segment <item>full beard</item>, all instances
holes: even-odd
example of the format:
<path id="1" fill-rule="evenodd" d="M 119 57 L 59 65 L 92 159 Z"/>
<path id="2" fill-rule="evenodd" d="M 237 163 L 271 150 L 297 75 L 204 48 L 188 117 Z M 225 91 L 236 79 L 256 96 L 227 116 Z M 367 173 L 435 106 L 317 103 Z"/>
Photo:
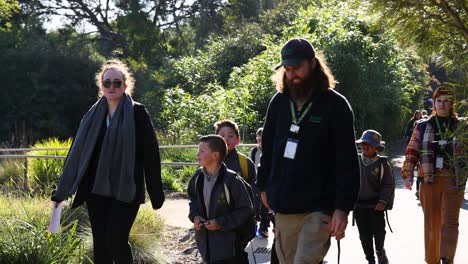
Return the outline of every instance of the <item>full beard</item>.
<path id="1" fill-rule="evenodd" d="M 309 74 L 306 79 L 302 80 L 302 82 L 296 84 L 292 81 L 294 80 L 289 80 L 285 78 L 286 85 L 289 89 L 290 92 L 293 99 L 294 100 L 305 101 L 309 99 L 312 95 L 316 89 L 315 85 L 314 85 L 312 76 L 313 75 Z"/>

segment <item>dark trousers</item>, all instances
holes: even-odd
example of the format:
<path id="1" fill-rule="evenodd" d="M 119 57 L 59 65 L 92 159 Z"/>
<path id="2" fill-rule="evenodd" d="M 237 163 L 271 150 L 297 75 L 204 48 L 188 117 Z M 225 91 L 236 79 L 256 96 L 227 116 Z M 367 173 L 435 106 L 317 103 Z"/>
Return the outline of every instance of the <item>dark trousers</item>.
<path id="1" fill-rule="evenodd" d="M 235 256 L 231 258 L 213 262 L 208 262 L 211 264 L 249 264 L 248 254 L 244 251 L 245 247 L 241 246 L 237 246 L 236 249 Z"/>
<path id="2" fill-rule="evenodd" d="M 259 230 L 260 232 L 268 229 L 270 225 L 270 222 L 271 216 L 268 209 L 262 204 L 261 203 L 260 210 L 260 225 Z"/>
<path id="3" fill-rule="evenodd" d="M 418 193 L 420 189 L 420 185 L 424 180 L 424 178 L 422 177 L 417 177 L 416 186 L 416 190 Z"/>
<path id="4" fill-rule="evenodd" d="M 124 203 L 111 198 L 90 194 L 86 202 L 88 209 L 89 217 L 91 225 L 93 238 L 94 264 L 133 264 L 133 258 L 131 248 L 128 242 L 129 234 L 137 214 L 140 205 L 130 204 Z"/>
<path id="5" fill-rule="evenodd" d="M 361 242 L 366 258 L 370 262 L 374 262 L 375 260 L 373 242 L 375 239 L 375 247 L 378 255 L 381 255 L 378 253 L 384 253 L 384 243 L 386 231 L 385 230 L 385 224 L 384 211 L 377 211 L 372 208 L 363 208 L 357 207 L 354 211 L 354 215 L 356 219 L 356 223 L 358 227 Z"/>

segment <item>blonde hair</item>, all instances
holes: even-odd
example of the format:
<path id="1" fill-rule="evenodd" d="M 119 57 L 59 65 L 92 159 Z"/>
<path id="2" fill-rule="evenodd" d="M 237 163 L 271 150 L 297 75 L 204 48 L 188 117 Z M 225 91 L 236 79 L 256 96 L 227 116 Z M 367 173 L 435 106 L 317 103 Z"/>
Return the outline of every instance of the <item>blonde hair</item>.
<path id="1" fill-rule="evenodd" d="M 117 59 L 109 59 L 102 65 L 100 70 L 99 71 L 95 76 L 96 85 L 97 85 L 99 91 L 98 92 L 98 97 L 102 97 L 103 95 L 102 78 L 106 71 L 112 69 L 121 72 L 123 77 L 123 81 L 127 86 L 125 92 L 130 95 L 133 95 L 134 91 L 134 88 L 135 80 L 127 65 L 121 61 Z"/>
<path id="2" fill-rule="evenodd" d="M 314 74 L 315 79 L 319 82 L 319 91 L 327 90 L 329 88 L 334 88 L 337 82 L 336 82 L 331 70 L 328 66 L 326 59 L 323 54 L 319 53 L 315 57 L 309 60 L 309 63 L 312 63 L 314 59 L 317 61 L 317 66 L 312 74 Z M 285 71 L 284 67 L 280 67 L 273 75 L 271 79 L 275 85 L 277 91 L 283 94 L 285 87 Z"/>

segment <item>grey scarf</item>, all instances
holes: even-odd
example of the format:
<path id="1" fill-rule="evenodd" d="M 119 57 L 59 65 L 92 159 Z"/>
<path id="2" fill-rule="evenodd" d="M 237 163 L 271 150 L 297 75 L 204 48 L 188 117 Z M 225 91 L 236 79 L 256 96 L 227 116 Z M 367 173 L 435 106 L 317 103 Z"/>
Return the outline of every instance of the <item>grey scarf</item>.
<path id="1" fill-rule="evenodd" d="M 114 198 L 120 201 L 129 203 L 134 200 L 136 189 L 134 178 L 135 156 L 136 147 L 135 138 L 135 129 L 134 112 L 133 108 L 134 102 L 129 95 L 125 93 L 114 114 L 103 139 L 95 180 L 93 186 L 92 193 Z M 63 171 L 56 192 L 54 196 L 60 200 L 64 200 L 73 195 L 77 190 L 83 176 L 87 169 L 94 150 L 101 126 L 108 110 L 106 97 L 101 97 L 90 109 L 84 116 L 81 122 L 76 136 L 65 163 Z"/>

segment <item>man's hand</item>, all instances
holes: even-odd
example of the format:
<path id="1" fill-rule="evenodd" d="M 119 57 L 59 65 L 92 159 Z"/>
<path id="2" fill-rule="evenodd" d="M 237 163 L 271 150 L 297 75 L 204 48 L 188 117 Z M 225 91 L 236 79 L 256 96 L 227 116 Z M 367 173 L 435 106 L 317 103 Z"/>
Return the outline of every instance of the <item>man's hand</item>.
<path id="1" fill-rule="evenodd" d="M 337 209 L 336 209 L 333 214 L 331 221 L 331 236 L 335 237 L 337 241 L 338 240 L 341 240 L 345 235 L 345 231 L 348 222 L 347 219 L 348 214 L 344 211 Z"/>
<path id="2" fill-rule="evenodd" d="M 414 179 L 409 177 L 403 180 L 404 182 L 405 187 L 409 190 L 412 190 L 413 180 Z"/>
<path id="3" fill-rule="evenodd" d="M 203 218 L 199 216 L 195 216 L 194 219 L 194 226 L 196 230 L 200 230 L 204 225 L 205 219 L 203 219 Z"/>
<path id="4" fill-rule="evenodd" d="M 267 200 L 267 196 L 266 192 L 261 192 L 261 199 L 264 206 L 269 210 L 270 210 L 270 208 Z"/>
<path id="5" fill-rule="evenodd" d="M 205 227 L 206 228 L 211 231 L 215 231 L 221 229 L 221 227 L 217 222 L 215 219 L 210 219 L 212 220 L 207 220 L 204 225 Z"/>
<path id="6" fill-rule="evenodd" d="M 378 202 L 375 207 L 374 210 L 379 211 L 384 211 L 385 209 L 386 204 L 382 202 Z"/>

